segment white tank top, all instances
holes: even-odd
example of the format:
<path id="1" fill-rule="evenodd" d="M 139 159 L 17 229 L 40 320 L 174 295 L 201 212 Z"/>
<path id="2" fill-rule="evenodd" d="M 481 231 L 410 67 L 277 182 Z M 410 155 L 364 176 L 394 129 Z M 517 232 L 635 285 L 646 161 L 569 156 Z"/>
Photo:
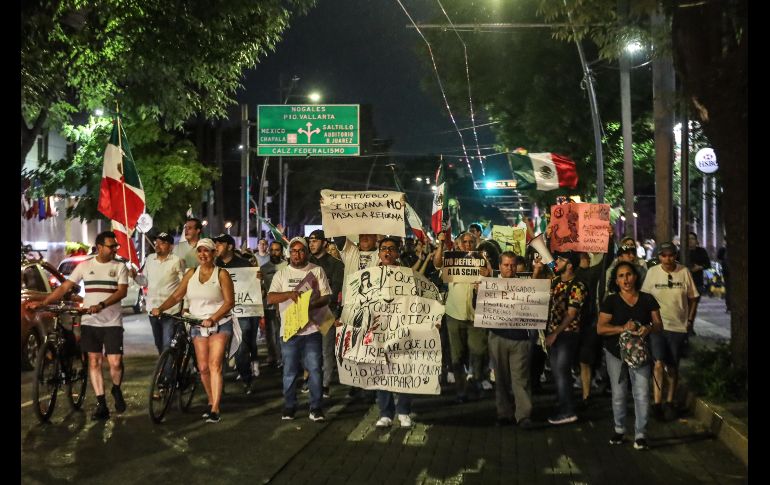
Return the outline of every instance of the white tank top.
<path id="1" fill-rule="evenodd" d="M 215 266 L 209 280 L 201 284 L 199 279 L 200 267 L 196 268 L 194 273 L 188 282 L 186 297 L 188 299 L 190 312 L 194 317 L 204 319 L 209 318 L 221 307 L 224 302 L 223 293 L 220 284 L 218 276 L 220 268 Z M 229 321 L 232 317 L 229 315 L 220 319 L 216 325 L 220 325 Z"/>

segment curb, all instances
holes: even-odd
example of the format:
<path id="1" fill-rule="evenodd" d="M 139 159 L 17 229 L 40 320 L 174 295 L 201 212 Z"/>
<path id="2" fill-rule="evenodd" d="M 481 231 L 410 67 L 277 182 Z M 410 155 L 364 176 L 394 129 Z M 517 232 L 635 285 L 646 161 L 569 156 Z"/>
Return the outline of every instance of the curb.
<path id="1" fill-rule="evenodd" d="M 729 449 L 737 457 L 748 467 L 748 426 L 739 420 L 729 411 L 723 407 L 698 397 L 680 381 L 680 386 L 685 387 L 685 407 L 693 413 L 695 418 L 702 424 Z"/>

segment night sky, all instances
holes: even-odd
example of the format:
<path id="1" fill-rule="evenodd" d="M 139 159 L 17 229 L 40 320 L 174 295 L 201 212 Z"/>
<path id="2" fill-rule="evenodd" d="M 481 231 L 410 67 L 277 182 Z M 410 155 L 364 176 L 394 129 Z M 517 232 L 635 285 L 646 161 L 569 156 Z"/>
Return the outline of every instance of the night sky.
<path id="1" fill-rule="evenodd" d="M 406 26 L 410 21 L 395 0 L 320 0 L 307 16 L 295 17 L 276 50 L 258 64 L 256 69 L 247 71 L 244 82 L 245 91 L 238 94 L 238 101 L 248 103 L 250 115 L 255 116 L 257 104 L 280 104 L 278 88 L 281 74 L 286 85 L 293 74 L 301 77 L 292 93 L 301 95 L 317 90 L 323 94 L 322 104 L 372 104 L 377 138 L 393 138 L 392 154 L 416 155 L 442 152 L 459 154 L 459 140 L 440 97 L 424 93 L 419 85 L 428 76 L 435 84 L 435 75 L 424 65 L 429 59 L 427 48 L 415 30 Z M 440 13 L 436 4 L 401 0 L 417 23 L 429 21 Z M 479 130 L 480 144 L 494 142 L 488 128 Z M 465 142 L 469 148 L 473 136 L 467 130 Z M 470 126 L 469 120 L 457 120 L 460 127 Z M 288 102 L 298 104 L 306 102 L 293 96 Z"/>

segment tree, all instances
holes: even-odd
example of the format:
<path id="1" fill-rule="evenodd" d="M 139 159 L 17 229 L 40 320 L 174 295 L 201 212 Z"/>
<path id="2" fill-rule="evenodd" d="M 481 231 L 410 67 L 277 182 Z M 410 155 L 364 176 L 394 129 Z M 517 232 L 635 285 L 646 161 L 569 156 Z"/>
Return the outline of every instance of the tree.
<path id="1" fill-rule="evenodd" d="M 254 66 L 259 59 L 274 49 L 292 15 L 305 13 L 316 0 L 233 0 L 212 2 L 208 0 L 126 2 L 119 0 L 38 0 L 22 3 L 21 18 L 21 164 L 45 125 L 57 127 L 69 122 L 73 114 L 85 110 L 113 107 L 115 101 L 139 114 L 162 120 L 165 127 L 178 127 L 194 114 L 201 113 L 209 117 L 223 117 L 240 83 L 243 70 Z"/>
<path id="2" fill-rule="evenodd" d="M 161 128 L 157 121 L 149 119 L 134 120 L 124 119 L 124 126 L 135 162 L 144 187 L 147 212 L 153 216 L 155 229 L 170 230 L 183 222 L 188 205 L 200 203 L 202 189 L 207 189 L 220 175 L 215 168 L 205 167 L 197 161 L 197 151 L 192 143 L 180 137 L 175 137 Z M 85 194 L 81 196 L 77 205 L 67 210 L 67 217 L 77 217 L 84 221 L 103 217 L 97 210 L 102 173 L 103 156 L 112 128 L 111 119 L 90 117 L 88 124 L 77 126 L 65 125 L 62 131 L 67 140 L 79 146 L 72 160 L 42 161 L 40 167 L 23 175 L 43 181 L 38 195 L 51 195 L 61 189 L 72 195 L 85 187 Z"/>
<path id="3" fill-rule="evenodd" d="M 578 36 L 588 36 L 600 46 L 600 50 L 607 58 L 615 53 L 630 31 L 645 32 L 650 13 L 662 7 L 670 20 L 670 29 L 651 34 L 659 51 L 669 48 L 673 55 L 675 69 L 687 102 L 719 158 L 724 192 L 722 202 L 724 206 L 734 208 L 726 225 L 726 234 L 730 244 L 728 262 L 732 274 L 741 276 L 728 281 L 728 290 L 731 294 L 731 351 L 736 366 L 746 369 L 748 354 L 748 269 L 747 246 L 748 224 L 746 189 L 748 179 L 747 122 L 748 0 L 728 0 L 703 2 L 642 0 L 633 2 L 628 24 L 619 26 L 613 21 L 617 0 L 569 1 L 566 6 L 562 0 L 541 0 L 541 10 L 548 19 L 567 19 L 567 11 L 575 23 L 590 24 L 596 27 L 580 29 Z M 561 32 L 565 39 L 572 35 L 568 32 Z"/>

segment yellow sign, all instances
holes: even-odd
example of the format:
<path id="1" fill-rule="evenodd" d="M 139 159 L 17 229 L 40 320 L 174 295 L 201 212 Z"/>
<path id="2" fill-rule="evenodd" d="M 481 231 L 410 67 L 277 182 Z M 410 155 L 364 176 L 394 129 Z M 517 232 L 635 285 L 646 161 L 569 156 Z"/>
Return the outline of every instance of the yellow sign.
<path id="1" fill-rule="evenodd" d="M 284 332 L 283 341 L 286 342 L 308 323 L 309 319 L 309 306 L 312 290 L 308 290 L 301 294 L 299 299 L 288 306 L 282 316 L 284 318 L 283 325 Z"/>

